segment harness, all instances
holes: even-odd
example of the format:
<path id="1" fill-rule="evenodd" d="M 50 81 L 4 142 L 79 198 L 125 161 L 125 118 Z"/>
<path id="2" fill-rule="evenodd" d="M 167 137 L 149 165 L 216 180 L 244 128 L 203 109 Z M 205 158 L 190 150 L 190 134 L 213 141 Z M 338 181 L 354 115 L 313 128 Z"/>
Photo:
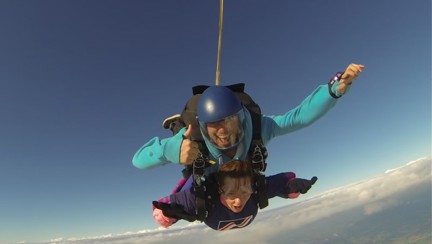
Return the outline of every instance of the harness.
<path id="1" fill-rule="evenodd" d="M 205 146 L 199 146 L 208 154 L 205 154 L 201 151 L 200 155 L 194 160 L 192 168 L 193 186 L 195 192 L 196 202 L 196 220 L 204 221 L 208 215 L 209 211 L 212 207 L 212 194 L 208 194 L 206 182 L 208 178 L 205 174 L 205 167 L 209 165 L 208 151 L 203 142 L 198 143 Z M 254 186 L 255 191 L 252 196 L 260 209 L 262 209 L 268 206 L 268 200 L 265 188 L 265 172 L 267 164 L 265 161 L 268 155 L 265 147 L 262 142 L 261 135 L 260 129 L 259 132 L 255 133 L 260 138 L 256 138 L 253 134 L 252 143 L 248 153 L 251 161 L 255 179 Z M 259 128 L 261 128 L 260 123 L 259 124 Z M 255 131 L 255 124 L 253 124 Z"/>
<path id="2" fill-rule="evenodd" d="M 208 215 L 209 210 L 212 208 L 212 194 L 209 194 L 206 182 L 209 178 L 205 174 L 205 169 L 211 165 L 209 161 L 209 152 L 199 129 L 197 118 L 196 108 L 200 95 L 210 86 L 202 85 L 192 87 L 193 95 L 186 104 L 182 113 L 180 122 L 184 126 L 192 124 L 192 131 L 190 139 L 194 141 L 198 144 L 200 152 L 199 156 L 195 159 L 192 165 L 188 165 L 182 171 L 184 178 L 193 177 L 193 187 L 196 198 L 196 220 L 204 221 Z M 252 142 L 249 149 L 248 156 L 251 161 L 255 179 L 255 191 L 252 196 L 259 208 L 262 209 L 268 206 L 268 199 L 265 190 L 265 176 L 267 151 L 262 141 L 261 134 L 261 120 L 262 116 L 260 107 L 253 100 L 248 94 L 244 92 L 245 83 L 237 83 L 226 87 L 230 89 L 237 95 L 244 106 L 250 113 L 252 121 Z M 173 130 L 173 134 L 177 134 L 178 130 Z"/>

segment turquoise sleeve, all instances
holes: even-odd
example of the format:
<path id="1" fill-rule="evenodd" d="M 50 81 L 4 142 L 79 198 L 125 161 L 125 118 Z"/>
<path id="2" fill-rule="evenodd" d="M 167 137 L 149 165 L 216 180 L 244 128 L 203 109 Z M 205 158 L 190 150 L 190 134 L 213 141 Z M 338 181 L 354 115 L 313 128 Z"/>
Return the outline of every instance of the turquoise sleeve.
<path id="1" fill-rule="evenodd" d="M 274 137 L 287 134 L 306 127 L 312 124 L 324 115 L 335 106 L 337 100 L 330 95 L 327 84 L 320 86 L 307 97 L 295 108 L 282 115 L 270 116 L 263 116 L 262 121 L 262 137 L 265 144 Z"/>
<path id="2" fill-rule="evenodd" d="M 339 93 L 337 90 L 338 87 L 340 83 L 338 82 L 340 81 L 335 81 L 335 82 L 332 87 L 332 91 L 335 95 L 340 97 L 341 96 L 347 94 L 351 87 L 352 83 L 351 83 L 348 85 L 347 86 L 344 94 Z"/>
<path id="3" fill-rule="evenodd" d="M 135 154 L 132 160 L 134 166 L 140 169 L 149 169 L 153 167 L 163 165 L 169 163 L 180 163 L 180 152 L 181 144 L 183 140 L 182 136 L 185 131 L 185 127 L 174 136 L 160 140 L 157 136 L 153 138 L 141 147 Z"/>

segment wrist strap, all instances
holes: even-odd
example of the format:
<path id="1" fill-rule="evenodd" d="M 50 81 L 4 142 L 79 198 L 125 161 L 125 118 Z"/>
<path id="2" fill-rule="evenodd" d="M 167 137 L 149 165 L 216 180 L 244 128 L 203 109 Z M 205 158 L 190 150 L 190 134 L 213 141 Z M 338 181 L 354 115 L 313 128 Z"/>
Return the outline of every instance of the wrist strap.
<path id="1" fill-rule="evenodd" d="M 343 74 L 343 72 L 339 72 L 335 74 L 329 82 L 328 85 L 329 92 L 332 97 L 336 99 L 340 98 L 342 95 L 341 96 L 337 96 L 332 90 L 332 88 L 335 82 L 338 81 L 339 81 Z"/>

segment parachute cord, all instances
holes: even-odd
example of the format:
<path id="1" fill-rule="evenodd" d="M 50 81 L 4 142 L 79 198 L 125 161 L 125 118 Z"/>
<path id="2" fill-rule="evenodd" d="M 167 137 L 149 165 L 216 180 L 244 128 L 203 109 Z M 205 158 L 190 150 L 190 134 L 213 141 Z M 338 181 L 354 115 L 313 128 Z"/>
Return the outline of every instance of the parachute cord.
<path id="1" fill-rule="evenodd" d="M 223 20 L 223 0 L 220 0 L 220 11 L 219 22 L 219 26 L 218 45 L 217 59 L 216 72 L 216 82 L 215 80 L 216 85 L 219 85 L 220 83 L 220 60 L 221 52 L 222 38 Z"/>

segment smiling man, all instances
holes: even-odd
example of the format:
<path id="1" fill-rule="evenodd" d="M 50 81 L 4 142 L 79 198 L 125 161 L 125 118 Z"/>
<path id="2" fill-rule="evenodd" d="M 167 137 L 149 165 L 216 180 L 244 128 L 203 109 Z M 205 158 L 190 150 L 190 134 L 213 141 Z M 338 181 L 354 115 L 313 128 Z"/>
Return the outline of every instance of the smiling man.
<path id="1" fill-rule="evenodd" d="M 291 133 L 306 127 L 312 124 L 322 117 L 336 105 L 338 99 L 347 93 L 353 82 L 363 70 L 365 66 L 361 64 L 350 64 L 344 72 L 339 72 L 331 78 L 330 82 L 319 86 L 296 107 L 282 114 L 271 116 L 260 114 L 258 120 L 261 128 L 254 127 L 252 112 L 245 106 L 232 90 L 223 86 L 211 86 L 204 90 L 199 98 L 196 108 L 197 119 L 199 124 L 199 129 L 198 133 L 202 135 L 208 152 L 208 159 L 216 163 L 206 168 L 206 174 L 216 172 L 221 165 L 232 160 L 250 160 L 249 150 L 253 145 L 254 134 L 260 134 L 262 145 L 266 146 L 273 138 Z M 170 163 L 179 163 L 188 167 L 202 154 L 199 144 L 191 136 L 198 130 L 190 124 L 181 129 L 171 137 L 162 139 L 155 137 L 142 146 L 135 154 L 133 158 L 133 166 L 142 169 L 148 169 Z M 175 121 L 169 117 L 168 121 Z M 254 129 L 258 129 L 258 133 L 256 133 Z"/>

